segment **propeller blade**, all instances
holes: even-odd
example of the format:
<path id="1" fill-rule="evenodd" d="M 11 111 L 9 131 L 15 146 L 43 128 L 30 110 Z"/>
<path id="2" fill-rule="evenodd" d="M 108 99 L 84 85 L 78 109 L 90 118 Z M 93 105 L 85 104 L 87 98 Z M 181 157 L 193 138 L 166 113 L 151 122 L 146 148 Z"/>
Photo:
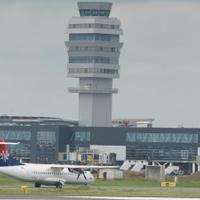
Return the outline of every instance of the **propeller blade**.
<path id="1" fill-rule="evenodd" d="M 78 180 L 81 174 L 82 174 L 85 180 L 87 180 L 87 178 L 84 171 L 79 171 L 78 173 L 77 180 Z"/>
<path id="2" fill-rule="evenodd" d="M 78 173 L 77 180 L 79 179 L 80 175 L 80 173 Z"/>
<path id="3" fill-rule="evenodd" d="M 84 171 L 83 170 L 83 175 L 85 179 L 86 181 L 87 179 L 87 178 Z"/>

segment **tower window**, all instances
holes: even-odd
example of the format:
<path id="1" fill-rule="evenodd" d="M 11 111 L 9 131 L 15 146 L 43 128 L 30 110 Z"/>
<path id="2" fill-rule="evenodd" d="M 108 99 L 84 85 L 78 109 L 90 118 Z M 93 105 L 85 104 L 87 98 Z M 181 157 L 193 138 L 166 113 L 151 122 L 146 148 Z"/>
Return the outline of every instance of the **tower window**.
<path id="1" fill-rule="evenodd" d="M 110 13 L 110 10 L 103 10 L 89 9 L 81 9 L 80 11 L 79 9 L 80 15 L 81 16 L 104 16 L 108 17 Z"/>
<path id="2" fill-rule="evenodd" d="M 110 63 L 110 59 L 109 57 L 93 56 L 70 56 L 69 59 L 69 63 L 101 63 L 108 64 Z"/>
<path id="3" fill-rule="evenodd" d="M 69 39 L 70 41 L 85 40 L 100 41 L 119 41 L 119 35 L 106 34 L 92 33 L 84 33 L 80 34 L 69 34 Z"/>
<path id="4" fill-rule="evenodd" d="M 90 47 L 87 46 L 83 47 L 74 46 L 76 47 L 72 46 L 74 47 L 69 47 L 69 52 L 79 52 L 86 51 L 91 52 L 89 51 L 94 52 L 119 52 L 119 49 L 116 47 L 104 47 L 100 46 Z"/>
<path id="5" fill-rule="evenodd" d="M 90 28 L 105 29 L 119 29 L 120 27 L 121 26 L 117 25 L 103 24 L 97 23 L 83 23 L 79 24 L 69 24 L 69 25 L 68 27 L 72 29 L 73 29 L 80 28 L 78 29 L 85 28 Z"/>

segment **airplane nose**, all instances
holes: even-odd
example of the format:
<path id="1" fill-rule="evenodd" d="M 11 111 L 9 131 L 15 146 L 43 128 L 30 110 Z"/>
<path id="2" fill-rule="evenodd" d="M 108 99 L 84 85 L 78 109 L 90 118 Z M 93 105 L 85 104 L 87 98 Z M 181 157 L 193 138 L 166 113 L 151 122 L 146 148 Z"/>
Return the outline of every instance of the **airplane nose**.
<path id="1" fill-rule="evenodd" d="M 94 181 L 94 177 L 91 173 L 90 171 L 85 171 L 85 180 L 87 184 L 93 183 Z"/>
<path id="2" fill-rule="evenodd" d="M 89 179 L 91 183 L 94 182 L 94 177 L 91 173 Z"/>
<path id="3" fill-rule="evenodd" d="M 94 181 L 94 176 L 90 173 L 92 172 L 87 171 L 86 176 L 88 184 L 89 183 L 95 182 Z"/>

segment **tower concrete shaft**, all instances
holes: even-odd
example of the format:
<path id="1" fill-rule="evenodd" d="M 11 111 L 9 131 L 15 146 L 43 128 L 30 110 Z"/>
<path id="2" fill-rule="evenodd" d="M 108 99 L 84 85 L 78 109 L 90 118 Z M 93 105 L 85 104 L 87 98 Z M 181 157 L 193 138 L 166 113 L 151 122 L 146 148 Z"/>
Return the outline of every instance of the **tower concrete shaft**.
<path id="1" fill-rule="evenodd" d="M 69 61 L 68 66 L 68 76 L 70 77 L 79 78 L 79 88 L 69 88 L 69 92 L 75 92 L 79 94 L 79 126 L 92 126 L 107 127 L 112 126 L 112 93 L 117 93 L 117 89 L 113 89 L 112 84 L 112 78 L 119 78 L 119 59 L 120 49 L 123 44 L 119 41 L 119 37 L 122 33 L 120 26 L 120 21 L 116 18 L 110 18 L 109 15 L 112 7 L 112 3 L 102 2 L 78 2 L 78 6 L 80 15 L 79 17 L 74 17 L 69 21 L 68 28 L 68 39 L 64 42 L 68 50 Z"/>

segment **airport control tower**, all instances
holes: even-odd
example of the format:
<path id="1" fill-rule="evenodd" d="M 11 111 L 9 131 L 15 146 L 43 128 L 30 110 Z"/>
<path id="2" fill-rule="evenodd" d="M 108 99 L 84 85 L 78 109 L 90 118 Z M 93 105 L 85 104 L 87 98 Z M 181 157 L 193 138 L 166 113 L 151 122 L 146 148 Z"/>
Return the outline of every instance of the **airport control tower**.
<path id="1" fill-rule="evenodd" d="M 122 43 L 120 42 L 119 37 L 122 33 L 120 26 L 120 21 L 116 18 L 110 18 L 109 15 L 112 7 L 112 3 L 104 2 L 78 2 L 78 7 L 80 15 L 79 17 L 74 17 L 69 21 L 68 28 L 68 39 L 65 43 L 68 50 L 69 61 L 68 66 L 68 77 L 79 78 L 79 88 L 69 88 L 69 92 L 79 93 L 79 125 L 84 126 L 107 127 L 112 126 L 112 94 L 119 91 L 113 87 L 113 78 L 119 78 L 119 62 L 120 48 L 122 47 Z"/>

